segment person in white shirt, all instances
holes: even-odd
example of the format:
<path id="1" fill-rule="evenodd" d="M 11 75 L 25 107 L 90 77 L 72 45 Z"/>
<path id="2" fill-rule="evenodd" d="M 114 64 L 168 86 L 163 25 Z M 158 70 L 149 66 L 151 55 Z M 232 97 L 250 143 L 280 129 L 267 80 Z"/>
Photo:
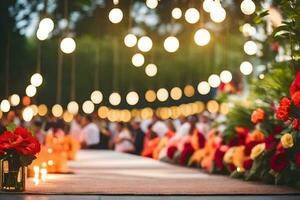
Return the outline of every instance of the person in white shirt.
<path id="1" fill-rule="evenodd" d="M 114 139 L 115 149 L 115 151 L 119 152 L 128 153 L 133 153 L 135 149 L 134 147 L 133 138 L 133 137 L 130 132 L 126 125 L 123 123 L 118 123 L 116 128 L 117 130 L 117 134 Z"/>
<path id="2" fill-rule="evenodd" d="M 100 141 L 100 132 L 98 127 L 93 121 L 92 117 L 89 115 L 82 117 L 82 135 L 83 139 L 82 146 L 88 149 L 99 149 Z"/>
<path id="3" fill-rule="evenodd" d="M 81 121 L 81 117 L 80 115 L 76 115 L 72 121 L 71 120 L 70 127 L 70 133 L 71 137 L 80 143 L 83 141 L 82 130 L 82 129 L 80 125 Z"/>

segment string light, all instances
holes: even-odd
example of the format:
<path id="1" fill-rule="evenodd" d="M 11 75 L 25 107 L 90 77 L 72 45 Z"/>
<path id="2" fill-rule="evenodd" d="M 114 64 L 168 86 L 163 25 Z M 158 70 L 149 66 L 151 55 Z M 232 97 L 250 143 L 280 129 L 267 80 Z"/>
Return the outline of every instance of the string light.
<path id="1" fill-rule="evenodd" d="M 33 104 L 34 105 L 30 105 L 31 108 L 33 112 L 33 116 L 36 116 L 38 113 L 38 109 L 37 105 Z"/>
<path id="2" fill-rule="evenodd" d="M 31 107 L 29 106 L 25 108 L 22 113 L 22 118 L 23 116 L 24 121 L 28 122 L 31 121 L 34 115 L 34 113 Z"/>
<path id="3" fill-rule="evenodd" d="M 192 97 L 194 95 L 195 91 L 194 87 L 191 85 L 186 85 L 184 89 L 184 92 L 185 96 L 190 97 Z"/>
<path id="4" fill-rule="evenodd" d="M 128 93 L 126 97 L 126 100 L 129 105 L 134 105 L 138 103 L 139 99 L 139 97 L 137 93 L 133 91 L 132 91 Z"/>
<path id="5" fill-rule="evenodd" d="M 101 106 L 98 110 L 98 116 L 103 119 L 106 118 L 107 118 L 109 110 L 106 106 Z"/>
<path id="6" fill-rule="evenodd" d="M 55 104 L 52 108 L 52 110 L 51 110 L 54 117 L 58 117 L 57 118 L 62 116 L 63 112 L 63 109 L 61 105 L 57 104 Z"/>
<path id="7" fill-rule="evenodd" d="M 38 106 L 38 115 L 41 116 L 45 116 L 47 114 L 48 110 L 47 106 L 44 104 L 42 104 Z"/>
<path id="8" fill-rule="evenodd" d="M 32 75 L 30 81 L 33 86 L 38 87 L 43 83 L 43 78 L 41 74 L 40 73 L 36 73 Z"/>
<path id="9" fill-rule="evenodd" d="M 219 76 L 215 74 L 213 74 L 209 76 L 208 81 L 209 85 L 214 88 L 216 88 L 220 85 L 221 81 Z"/>
<path id="10" fill-rule="evenodd" d="M 102 94 L 99 90 L 96 90 L 92 92 L 91 97 L 90 97 L 92 102 L 95 104 L 100 104 L 101 103 L 103 99 L 103 95 Z"/>
<path id="11" fill-rule="evenodd" d="M 173 12 L 171 13 L 173 18 L 176 19 L 180 19 L 182 16 L 182 12 L 180 8 L 175 8 L 171 11 Z"/>
<path id="12" fill-rule="evenodd" d="M 224 8 L 222 7 L 220 3 L 218 4 L 220 5 L 213 6 L 215 7 L 211 10 L 210 15 L 211 20 L 215 22 L 216 23 L 220 23 L 224 21 L 226 17 L 226 12 Z"/>
<path id="13" fill-rule="evenodd" d="M 199 21 L 200 17 L 200 14 L 198 10 L 194 8 L 189 8 L 185 13 L 185 18 L 188 23 L 193 24 L 194 24 Z"/>
<path id="14" fill-rule="evenodd" d="M 166 38 L 164 42 L 164 47 L 167 52 L 173 53 L 177 51 L 179 47 L 179 41 L 176 37 L 172 36 L 170 36 Z"/>
<path id="15" fill-rule="evenodd" d="M 194 36 L 194 40 L 196 44 L 200 46 L 204 46 L 208 44 L 210 40 L 211 36 L 210 38 L 210 34 L 209 31 L 203 28 L 202 28 L 197 31 L 196 32 Z"/>
<path id="16" fill-rule="evenodd" d="M 203 5 L 204 12 L 205 10 L 208 14 L 209 13 L 214 9 L 215 4 L 213 0 L 204 0 Z"/>
<path id="17" fill-rule="evenodd" d="M 44 18 L 40 21 L 39 26 L 39 28 L 38 29 L 43 31 L 49 33 L 52 31 L 53 31 L 54 27 L 54 23 L 52 19 L 47 17 L 48 18 Z"/>
<path id="18" fill-rule="evenodd" d="M 145 99 L 149 102 L 154 102 L 156 99 L 156 94 L 154 90 L 148 90 L 145 94 Z"/>
<path id="19" fill-rule="evenodd" d="M 119 105 L 121 101 L 121 97 L 119 93 L 115 92 L 113 93 L 109 96 L 109 101 L 111 104 L 112 105 L 117 106 L 115 105 Z"/>
<path id="20" fill-rule="evenodd" d="M 72 114 L 76 115 L 77 114 L 79 110 L 79 106 L 77 102 L 76 101 L 72 101 L 68 103 L 67 108 L 68 112 L 70 112 Z"/>
<path id="21" fill-rule="evenodd" d="M 88 100 L 84 102 L 82 106 L 82 109 L 85 114 L 91 114 L 94 110 L 94 105 L 92 101 Z"/>
<path id="22" fill-rule="evenodd" d="M 249 75 L 251 74 L 253 70 L 253 66 L 250 62 L 246 61 L 245 61 L 241 63 L 240 68 L 241 73 L 245 75 Z"/>
<path id="23" fill-rule="evenodd" d="M 254 55 L 256 54 L 258 49 L 257 44 L 253 41 L 247 41 L 244 45 L 244 50 L 247 55 Z"/>
<path id="24" fill-rule="evenodd" d="M 127 34 L 124 39 L 124 44 L 128 47 L 134 47 L 136 45 L 137 41 L 137 37 L 133 34 Z"/>
<path id="25" fill-rule="evenodd" d="M 63 53 L 69 54 L 74 52 L 76 48 L 76 44 L 74 39 L 70 37 L 67 37 L 63 39 L 62 40 L 60 44 L 60 48 Z"/>
<path id="26" fill-rule="evenodd" d="M 12 106 L 16 106 L 19 105 L 20 101 L 20 99 L 19 95 L 15 94 L 14 94 L 12 95 L 11 95 L 10 99 L 10 103 Z"/>
<path id="27" fill-rule="evenodd" d="M 231 82 L 232 78 L 232 75 L 230 71 L 226 70 L 225 70 L 221 72 L 220 75 L 220 79 L 223 83 L 227 83 Z"/>
<path id="28" fill-rule="evenodd" d="M 10 104 L 8 100 L 6 99 L 5 99 L 1 101 L 0 107 L 1 111 L 5 113 L 9 111 L 10 109 Z"/>
<path id="29" fill-rule="evenodd" d="M 151 38 L 147 36 L 145 36 L 141 37 L 138 41 L 138 49 L 143 52 L 147 52 L 151 50 L 153 44 Z"/>
<path id="30" fill-rule="evenodd" d="M 210 91 L 210 87 L 209 83 L 205 81 L 201 81 L 198 85 L 197 88 L 198 92 L 202 95 L 207 95 Z"/>
<path id="31" fill-rule="evenodd" d="M 146 5 L 151 9 L 155 9 L 158 5 L 158 0 L 146 0 Z"/>
<path id="32" fill-rule="evenodd" d="M 42 41 L 47 39 L 49 34 L 47 31 L 40 29 L 38 29 L 36 33 L 37 38 Z"/>
<path id="33" fill-rule="evenodd" d="M 123 13 L 121 9 L 117 8 L 113 8 L 109 13 L 109 19 L 112 23 L 116 24 L 121 22 L 123 18 Z"/>
<path id="34" fill-rule="evenodd" d="M 37 91 L 36 87 L 32 85 L 28 85 L 26 88 L 25 92 L 28 97 L 31 97 L 35 96 Z"/>
<path id="35" fill-rule="evenodd" d="M 133 55 L 132 60 L 132 64 L 136 67 L 140 67 L 144 64 L 145 60 L 144 56 L 140 53 L 137 53 Z"/>
<path id="36" fill-rule="evenodd" d="M 182 96 L 182 91 L 179 87 L 175 87 L 171 89 L 170 94 L 171 98 L 174 100 L 179 100 Z"/>
<path id="37" fill-rule="evenodd" d="M 255 3 L 251 0 L 243 0 L 241 3 L 240 7 L 243 14 L 248 15 L 250 15 L 254 13 L 256 8 Z"/>
<path id="38" fill-rule="evenodd" d="M 145 72 L 147 76 L 152 77 L 156 75 L 157 73 L 157 66 L 154 64 L 148 64 L 145 69 Z"/>
<path id="39" fill-rule="evenodd" d="M 247 23 L 243 25 L 242 28 L 243 35 L 246 37 L 252 36 L 256 34 L 256 31 L 255 27 L 251 26 L 251 25 Z"/>
<path id="40" fill-rule="evenodd" d="M 219 109 L 219 105 L 217 101 L 213 100 L 209 100 L 211 101 L 208 101 L 207 106 L 207 110 L 211 113 L 217 113 Z"/>
<path id="41" fill-rule="evenodd" d="M 63 114 L 63 120 L 68 123 L 70 123 L 73 119 L 74 115 L 73 117 L 73 114 L 67 111 L 66 110 Z"/>
<path id="42" fill-rule="evenodd" d="M 162 102 L 167 100 L 169 96 L 168 91 L 164 88 L 160 88 L 157 92 L 157 99 Z"/>

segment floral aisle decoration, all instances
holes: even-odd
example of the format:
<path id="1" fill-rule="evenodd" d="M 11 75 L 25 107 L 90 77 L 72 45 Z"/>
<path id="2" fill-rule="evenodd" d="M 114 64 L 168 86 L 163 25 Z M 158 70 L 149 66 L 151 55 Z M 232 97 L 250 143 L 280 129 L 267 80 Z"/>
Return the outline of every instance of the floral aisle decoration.
<path id="1" fill-rule="evenodd" d="M 12 126 L 7 128 L 7 131 L 6 131 L 0 135 L 0 146 L 1 168 L 1 180 L 0 182 L 2 191 L 25 191 L 26 175 L 26 167 L 31 164 L 34 159 L 36 159 L 35 155 L 40 152 L 40 144 L 33 136 L 31 132 L 27 129 L 20 127 L 16 128 Z"/>

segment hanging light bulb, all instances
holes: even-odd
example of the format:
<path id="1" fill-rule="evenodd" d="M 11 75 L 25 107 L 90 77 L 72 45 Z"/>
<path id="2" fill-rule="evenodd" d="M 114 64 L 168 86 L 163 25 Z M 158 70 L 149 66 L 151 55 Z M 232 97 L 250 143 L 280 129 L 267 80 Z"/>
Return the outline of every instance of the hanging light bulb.
<path id="1" fill-rule="evenodd" d="M 25 92 L 28 97 L 31 97 L 35 96 L 37 91 L 36 87 L 32 85 L 28 85 L 26 88 Z"/>
<path id="2" fill-rule="evenodd" d="M 202 95 L 207 95 L 210 91 L 210 86 L 208 82 L 204 81 L 203 81 L 199 83 L 197 87 L 198 92 Z"/>
<path id="3" fill-rule="evenodd" d="M 176 37 L 172 36 L 170 36 L 166 38 L 164 42 L 164 47 L 166 51 L 172 53 L 177 51 L 179 47 L 179 41 Z"/>
<path id="4" fill-rule="evenodd" d="M 113 105 L 115 106 L 120 104 L 121 100 L 121 97 L 119 93 L 115 92 L 113 93 L 109 96 L 109 102 Z"/>
<path id="5" fill-rule="evenodd" d="M 253 66 L 250 62 L 246 61 L 245 61 L 241 63 L 240 68 L 241 73 L 245 75 L 249 75 L 251 74 L 253 70 Z"/>
<path id="6" fill-rule="evenodd" d="M 49 32 L 53 31 L 54 27 L 54 23 L 52 19 L 47 17 L 48 18 L 44 18 L 40 21 L 39 26 L 38 30 L 39 29 L 40 29 L 48 33 L 51 33 Z"/>
<path id="7" fill-rule="evenodd" d="M 247 41 L 244 45 L 244 50 L 247 55 L 254 55 L 256 54 L 258 49 L 257 44 L 253 41 Z"/>
<path id="8" fill-rule="evenodd" d="M 231 82 L 232 78 L 232 75 L 230 71 L 226 70 L 225 70 L 221 72 L 220 75 L 220 79 L 223 83 L 227 83 Z"/>
<path id="9" fill-rule="evenodd" d="M 204 46 L 208 44 L 210 40 L 210 35 L 209 31 L 203 28 L 200 29 L 195 33 L 194 38 L 195 43 L 200 46 Z"/>
<path id="10" fill-rule="evenodd" d="M 42 84 L 43 80 L 43 78 L 41 74 L 40 73 L 36 73 L 32 75 L 30 81 L 33 86 L 38 87 Z"/>
<path id="11" fill-rule="evenodd" d="M 124 42 L 127 47 L 132 47 L 136 45 L 137 41 L 137 37 L 133 34 L 127 34 L 124 39 Z"/>
<path id="12" fill-rule="evenodd" d="M 208 81 L 209 85 L 214 88 L 216 88 L 220 85 L 221 81 L 219 76 L 215 74 L 213 74 L 209 76 Z"/>
<path id="13" fill-rule="evenodd" d="M 189 8 L 185 13 L 185 18 L 188 23 L 193 24 L 194 24 L 199 21 L 200 17 L 200 14 L 198 10 L 194 8 Z"/>
<path id="14" fill-rule="evenodd" d="M 73 117 L 73 114 L 67 111 L 66 110 L 63 114 L 63 120 L 68 123 L 70 123 L 73 119 L 74 115 Z"/>
<path id="15" fill-rule="evenodd" d="M 132 60 L 132 64 L 136 67 L 140 67 L 144 64 L 145 60 L 144 56 L 140 53 L 137 53 L 133 55 Z"/>
<path id="16" fill-rule="evenodd" d="M 146 0 L 146 5 L 151 9 L 153 9 L 157 7 L 158 5 L 158 0 Z"/>
<path id="17" fill-rule="evenodd" d="M 82 106 L 82 109 L 85 114 L 91 114 L 94 110 L 94 105 L 92 101 L 88 100 L 84 102 Z"/>
<path id="18" fill-rule="evenodd" d="M 138 49 L 143 52 L 147 52 L 151 50 L 153 44 L 151 38 L 147 36 L 145 36 L 141 37 L 138 41 Z"/>
<path id="19" fill-rule="evenodd" d="M 75 115 L 77 114 L 79 110 L 79 106 L 77 102 L 76 101 L 72 101 L 68 103 L 67 108 L 68 112 L 69 112 Z"/>
<path id="20" fill-rule="evenodd" d="M 246 37 L 252 36 L 256 34 L 256 30 L 255 27 L 251 26 L 249 23 L 247 23 L 243 25 L 242 28 L 243 35 Z"/>
<path id="21" fill-rule="evenodd" d="M 61 105 L 57 104 L 55 104 L 52 108 L 52 110 L 51 110 L 54 117 L 61 117 L 63 113 L 63 109 Z"/>
<path id="22" fill-rule="evenodd" d="M 145 69 L 145 72 L 147 76 L 152 77 L 156 75 L 157 73 L 157 66 L 154 64 L 148 64 Z"/>
<path id="23" fill-rule="evenodd" d="M 101 92 L 97 90 L 96 90 L 92 92 L 91 97 L 91 101 L 95 104 L 100 104 L 102 102 L 103 98 L 103 96 Z"/>
<path id="24" fill-rule="evenodd" d="M 33 104 L 34 105 L 30 105 L 31 108 L 33 112 L 33 116 L 36 116 L 38 113 L 38 109 L 37 105 Z"/>
<path id="25" fill-rule="evenodd" d="M 162 102 L 167 100 L 169 96 L 168 91 L 164 88 L 160 88 L 157 92 L 157 99 Z"/>
<path id="26" fill-rule="evenodd" d="M 179 87 L 175 87 L 171 89 L 170 94 L 171 98 L 174 100 L 179 100 L 182 96 L 182 91 Z"/>
<path id="27" fill-rule="evenodd" d="M 172 17 L 175 19 L 180 19 L 182 16 L 182 12 L 180 8 L 174 8 L 172 11 Z"/>
<path id="28" fill-rule="evenodd" d="M 213 0 L 204 0 L 203 5 L 203 9 L 208 13 L 210 13 L 214 8 L 215 4 Z"/>
<path id="29" fill-rule="evenodd" d="M 221 6 L 221 4 L 217 5 L 216 6 L 215 4 L 214 9 L 211 10 L 210 15 L 211 20 L 217 23 L 220 23 L 224 21 L 226 17 L 226 13 L 225 9 Z"/>
<path id="30" fill-rule="evenodd" d="M 34 112 L 31 106 L 29 106 L 25 108 L 22 113 L 22 118 L 23 116 L 24 121 L 28 122 L 31 121 L 34 115 Z"/>
<path id="31" fill-rule="evenodd" d="M 10 109 L 10 104 L 8 100 L 6 99 L 5 99 L 1 101 L 0 107 L 1 111 L 5 113 L 9 111 Z"/>
<path id="32" fill-rule="evenodd" d="M 121 22 L 123 18 L 123 13 L 121 9 L 117 8 L 113 8 L 109 13 L 109 19 L 112 23 L 116 24 Z"/>
<path id="33" fill-rule="evenodd" d="M 145 94 L 145 99 L 149 102 L 154 102 L 156 98 L 156 94 L 154 90 L 148 90 Z"/>
<path id="34" fill-rule="evenodd" d="M 70 37 L 67 37 L 63 39 L 62 40 L 60 44 L 60 48 L 63 53 L 69 54 L 74 52 L 76 48 L 76 44 L 74 39 Z"/>
<path id="35" fill-rule="evenodd" d="M 134 105 L 138 103 L 139 99 L 139 97 L 137 93 L 133 91 L 132 91 L 128 93 L 126 97 L 126 100 L 129 105 Z"/>
<path id="36" fill-rule="evenodd" d="M 255 3 L 251 0 L 243 0 L 241 3 L 240 7 L 243 14 L 248 15 L 250 15 L 254 13 L 256 8 Z"/>
<path id="37" fill-rule="evenodd" d="M 10 99 L 10 103 L 12 106 L 16 106 L 19 105 L 20 101 L 20 96 L 18 94 L 15 94 L 11 95 Z"/>
<path id="38" fill-rule="evenodd" d="M 38 29 L 36 33 L 37 38 L 42 41 L 47 39 L 49 35 L 49 32 L 46 31 L 42 29 Z"/>
<path id="39" fill-rule="evenodd" d="M 38 106 L 38 115 L 43 116 L 45 116 L 47 114 L 48 110 L 47 106 L 44 104 L 42 104 Z"/>

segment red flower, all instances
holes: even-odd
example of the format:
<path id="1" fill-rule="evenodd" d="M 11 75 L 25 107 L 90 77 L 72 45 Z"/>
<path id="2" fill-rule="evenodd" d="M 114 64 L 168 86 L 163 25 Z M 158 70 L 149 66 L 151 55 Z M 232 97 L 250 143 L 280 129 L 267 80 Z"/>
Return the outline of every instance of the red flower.
<path id="1" fill-rule="evenodd" d="M 300 71 L 298 71 L 293 82 L 292 83 L 290 87 L 290 96 L 293 96 L 295 92 L 296 93 L 298 91 L 300 91 Z"/>
<path id="2" fill-rule="evenodd" d="M 270 135 L 264 139 L 266 140 L 264 141 L 266 145 L 266 149 L 269 150 L 273 148 L 273 146 L 274 148 L 276 144 L 276 140 L 274 136 L 275 135 Z"/>
<path id="3" fill-rule="evenodd" d="M 295 160 L 296 164 L 300 169 L 300 152 L 299 150 L 296 154 L 296 159 Z"/>
<path id="4" fill-rule="evenodd" d="M 265 113 L 263 109 L 259 108 L 254 111 L 253 112 L 251 116 L 251 119 L 252 123 L 256 124 L 262 122 L 265 118 Z"/>
<path id="5" fill-rule="evenodd" d="M 223 145 L 221 146 L 220 147 L 216 149 L 214 156 L 214 160 L 213 158 L 214 163 L 219 170 L 223 170 L 224 166 L 223 159 L 224 156 L 226 151 L 228 150 L 228 147 Z"/>
<path id="6" fill-rule="evenodd" d="M 248 143 L 245 145 L 245 147 L 244 152 L 246 156 L 249 156 L 251 153 L 252 148 L 258 144 L 262 143 L 259 141 L 252 141 Z"/>
<path id="7" fill-rule="evenodd" d="M 300 121 L 298 119 L 294 119 L 292 122 L 292 127 L 297 130 L 299 130 L 300 126 Z"/>
<path id="8" fill-rule="evenodd" d="M 197 136 L 199 148 L 203 148 L 205 145 L 206 140 L 203 134 L 198 131 L 197 134 L 198 138 Z"/>
<path id="9" fill-rule="evenodd" d="M 194 152 L 194 150 L 191 144 L 192 143 L 187 142 L 189 143 L 185 143 L 184 146 L 184 147 L 181 153 L 179 161 L 179 164 L 184 165 L 188 162 L 188 160 L 190 157 Z"/>
<path id="10" fill-rule="evenodd" d="M 284 170 L 284 169 L 288 167 L 289 164 L 287 159 L 286 156 L 285 152 L 280 152 L 278 153 L 277 153 L 271 157 L 270 161 L 271 169 L 272 169 L 276 172 L 280 172 Z"/>
<path id="11" fill-rule="evenodd" d="M 271 45 L 271 49 L 276 52 L 278 52 L 279 47 L 279 43 L 277 42 L 273 42 Z"/>
<path id="12" fill-rule="evenodd" d="M 285 97 L 280 100 L 280 104 L 277 110 L 276 111 L 276 116 L 279 120 L 286 121 L 289 119 L 289 114 L 291 102 L 288 98 Z"/>
<path id="13" fill-rule="evenodd" d="M 247 159 L 249 160 L 245 160 L 243 163 L 243 166 L 245 170 L 250 170 L 252 166 L 253 162 L 253 160 L 251 159 Z"/>
<path id="14" fill-rule="evenodd" d="M 292 100 L 295 106 L 300 107 L 300 91 L 295 92 L 291 97 L 292 97 Z"/>
<path id="15" fill-rule="evenodd" d="M 175 154 L 178 149 L 176 146 L 170 146 L 169 148 L 168 146 L 167 153 L 167 157 L 171 159 L 173 159 L 173 158 Z"/>

